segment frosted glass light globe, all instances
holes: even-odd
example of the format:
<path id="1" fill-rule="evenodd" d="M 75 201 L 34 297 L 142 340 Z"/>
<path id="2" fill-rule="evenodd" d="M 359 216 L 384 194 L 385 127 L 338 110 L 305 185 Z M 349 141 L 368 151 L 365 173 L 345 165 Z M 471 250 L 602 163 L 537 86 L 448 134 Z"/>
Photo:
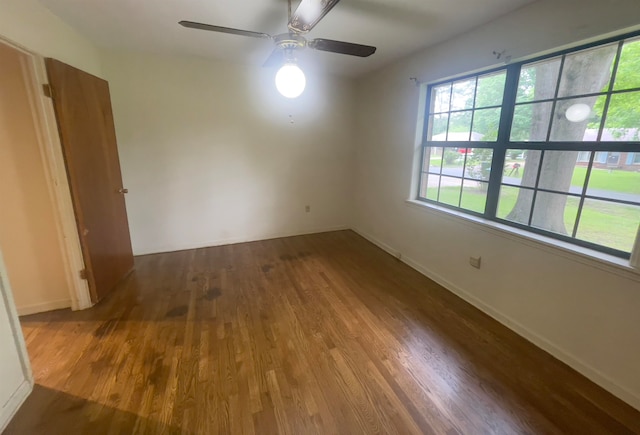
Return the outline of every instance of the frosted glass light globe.
<path id="1" fill-rule="evenodd" d="M 590 116 L 591 112 L 591 108 L 586 104 L 582 103 L 578 103 L 570 106 L 566 111 L 565 115 L 567 119 L 571 122 L 581 122 L 585 120 Z"/>
<path id="2" fill-rule="evenodd" d="M 301 95 L 305 88 L 306 84 L 306 79 L 302 70 L 296 64 L 284 64 L 277 73 L 275 79 L 276 87 L 281 94 L 287 98 L 296 98 Z"/>

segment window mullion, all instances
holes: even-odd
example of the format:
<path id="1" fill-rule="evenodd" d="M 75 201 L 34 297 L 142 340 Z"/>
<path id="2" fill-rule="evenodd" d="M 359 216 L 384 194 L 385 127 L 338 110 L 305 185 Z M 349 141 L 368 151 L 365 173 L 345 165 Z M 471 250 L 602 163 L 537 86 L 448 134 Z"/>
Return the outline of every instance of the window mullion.
<path id="1" fill-rule="evenodd" d="M 564 65 L 565 65 L 566 55 L 563 55 L 561 59 L 560 65 L 557 78 L 552 104 L 547 132 L 546 137 L 546 143 L 549 143 L 551 140 L 551 136 L 555 121 L 556 110 L 561 82 L 563 77 Z"/>
<path id="2" fill-rule="evenodd" d="M 487 199 L 485 211 L 485 218 L 494 219 L 496 215 L 500 191 L 500 185 L 502 177 L 502 170 L 504 166 L 506 151 L 508 146 L 512 122 L 514 114 L 518 82 L 520 71 L 520 64 L 508 66 L 503 97 L 503 101 L 499 125 L 497 140 L 493 149 L 492 163 L 488 186 Z"/>
<path id="3" fill-rule="evenodd" d="M 576 219 L 574 223 L 574 227 L 572 233 L 572 237 L 576 239 L 578 229 L 582 215 L 585 200 L 588 190 L 589 181 L 590 179 L 596 152 L 591 152 L 590 158 L 588 164 L 584 182 L 579 203 L 578 208 Z"/>
<path id="4" fill-rule="evenodd" d="M 597 137 L 597 141 L 600 142 L 601 141 L 605 126 L 612 96 L 612 93 L 617 75 L 617 71 L 621 56 L 624 43 L 624 40 L 619 42 L 617 51 L 612 70 L 612 73 L 606 98 L 602 114 L 602 117 Z"/>
<path id="5" fill-rule="evenodd" d="M 534 213 L 536 206 L 536 200 L 543 167 L 543 163 L 545 158 L 545 150 L 542 150 L 540 154 L 538 165 L 537 172 L 532 198 L 531 207 L 528 220 L 528 226 L 531 226 L 533 222 Z"/>

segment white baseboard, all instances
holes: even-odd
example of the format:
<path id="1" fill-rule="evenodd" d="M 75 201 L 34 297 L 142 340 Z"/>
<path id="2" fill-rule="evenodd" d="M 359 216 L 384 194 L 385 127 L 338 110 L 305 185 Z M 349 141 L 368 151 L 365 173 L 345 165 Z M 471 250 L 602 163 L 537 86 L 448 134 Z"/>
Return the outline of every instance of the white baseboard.
<path id="1" fill-rule="evenodd" d="M 248 236 L 226 238 L 195 243 L 164 245 L 134 250 L 134 255 L 138 256 L 161 253 L 172 252 L 218 246 L 250 242 L 281 238 L 335 231 L 346 230 L 351 228 L 346 225 L 323 228 L 313 228 L 305 230 L 290 232 L 285 231 L 256 236 Z"/>
<path id="2" fill-rule="evenodd" d="M 63 299 L 61 300 L 49 301 L 36 304 L 17 306 L 17 312 L 19 316 L 23 316 L 33 314 L 60 309 L 69 308 L 71 307 L 71 299 Z"/>
<path id="3" fill-rule="evenodd" d="M 18 388 L 0 411 L 0 433 L 2 433 L 12 419 L 33 390 L 33 383 L 29 380 L 25 380 Z"/>
<path id="4" fill-rule="evenodd" d="M 574 369 L 595 383 L 640 411 L 640 395 L 617 383 L 608 376 L 572 354 L 508 316 L 490 306 L 472 294 L 455 285 L 440 275 L 414 260 L 402 254 L 401 261 L 466 301 L 540 348 Z M 369 241 L 395 257 L 398 251 L 389 245 L 359 229 L 351 228 L 357 233 Z"/>

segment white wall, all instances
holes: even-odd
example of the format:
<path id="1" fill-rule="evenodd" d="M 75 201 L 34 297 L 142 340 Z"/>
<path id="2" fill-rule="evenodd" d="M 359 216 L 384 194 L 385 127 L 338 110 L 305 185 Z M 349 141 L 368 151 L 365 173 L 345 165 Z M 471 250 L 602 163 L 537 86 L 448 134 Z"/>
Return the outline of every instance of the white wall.
<path id="1" fill-rule="evenodd" d="M 357 90 L 358 118 L 355 228 L 362 234 L 394 253 L 400 252 L 406 261 L 633 405 L 640 409 L 640 278 L 629 272 L 620 274 L 595 268 L 589 263 L 540 244 L 505 235 L 445 214 L 406 204 L 405 200 L 409 197 L 416 139 L 416 122 L 418 118 L 419 90 L 408 78 L 415 77 L 427 82 L 490 66 L 497 62 L 491 52 L 504 50 L 515 59 L 521 58 L 638 24 L 640 3 L 634 0 L 589 1 L 563 0 L 541 0 L 477 29 L 410 57 L 362 80 Z M 481 270 L 472 269 L 468 263 L 469 255 L 482 255 Z"/>
<path id="2" fill-rule="evenodd" d="M 0 0 L 0 36 L 33 52 L 46 57 L 52 57 L 86 71 L 95 75 L 100 75 L 101 71 L 100 54 L 96 47 L 88 40 L 82 36 L 35 0 Z"/>
<path id="3" fill-rule="evenodd" d="M 352 138 L 354 106 L 352 83 L 343 79 L 318 77 L 308 71 L 308 86 L 303 96 L 295 100 L 288 100 L 278 95 L 273 82 L 274 71 L 189 57 L 164 56 L 107 52 L 104 57 L 105 75 L 110 84 L 124 185 L 130 190 L 126 198 L 134 254 L 184 249 L 348 227 L 350 220 L 350 189 L 354 148 Z M 305 212 L 305 205 L 312 207 L 310 213 Z"/>

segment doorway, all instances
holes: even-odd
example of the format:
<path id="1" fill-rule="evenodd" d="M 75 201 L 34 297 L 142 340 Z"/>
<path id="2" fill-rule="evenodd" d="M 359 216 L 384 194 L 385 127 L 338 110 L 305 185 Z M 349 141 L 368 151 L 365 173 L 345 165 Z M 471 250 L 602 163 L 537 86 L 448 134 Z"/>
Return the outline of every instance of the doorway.
<path id="1" fill-rule="evenodd" d="M 35 56 L 0 40 L 0 142 L 0 196 L 2 203 L 0 210 L 0 242 L 18 314 L 23 315 L 63 308 L 81 309 L 91 305 L 86 284 L 76 274 L 82 267 L 82 257 L 76 235 L 74 240 L 75 225 L 70 197 L 64 202 L 65 189 L 68 197 L 68 186 L 65 178 L 62 156 L 56 156 L 55 136 L 50 134 L 52 113 L 48 114 L 39 94 L 39 84 L 42 77 L 38 77 L 38 61 L 43 62 Z"/>
<path id="2" fill-rule="evenodd" d="M 0 351 L 0 366 L 2 373 L 10 375 L 11 381 L 0 387 L 0 432 L 33 388 L 34 383 L 23 335 L 19 325 L 18 315 L 22 316 L 66 308 L 83 309 L 93 305 L 87 277 L 95 276 L 102 270 L 85 260 L 99 249 L 112 248 L 108 243 L 97 243 L 98 247 L 86 252 L 86 240 L 80 239 L 79 228 L 86 228 L 88 209 L 77 201 L 78 189 L 86 187 L 87 183 L 70 174 L 70 158 L 81 155 L 93 146 L 82 146 L 80 152 L 69 148 L 77 142 L 69 142 L 69 124 L 79 124 L 91 132 L 100 131 L 101 136 L 113 136 L 113 141 L 97 141 L 90 135 L 83 137 L 85 143 L 111 146 L 112 154 L 107 178 L 120 180 L 116 190 L 110 193 L 117 197 L 121 217 L 113 220 L 115 206 L 102 211 L 108 221 L 127 222 L 122 194 L 126 192 L 121 183 L 113 122 L 104 122 L 103 117 L 107 100 L 109 115 L 111 110 L 107 87 L 96 94 L 102 97 L 102 105 L 74 106 L 85 118 L 65 121 L 61 114 L 70 101 L 69 96 L 77 89 L 105 86 L 106 82 L 96 77 L 82 83 L 71 80 L 58 87 L 55 101 L 45 96 L 51 77 L 54 84 L 56 77 L 47 70 L 44 58 L 0 39 Z M 120 224 L 118 235 L 126 235 L 129 256 L 133 262 L 127 225 L 125 234 Z M 95 175 L 105 169 L 99 165 L 92 172 L 94 182 L 100 178 Z M 100 198 L 106 198 L 104 192 L 94 189 L 91 193 Z M 59 63 L 58 68 L 72 68 L 48 58 L 48 64 Z M 131 268 L 120 260 L 116 265 L 122 269 Z M 84 211 L 84 219 L 79 219 L 78 210 Z M 30 316 L 19 320 L 26 323 Z M 61 136 L 64 127 L 67 135 Z"/>

